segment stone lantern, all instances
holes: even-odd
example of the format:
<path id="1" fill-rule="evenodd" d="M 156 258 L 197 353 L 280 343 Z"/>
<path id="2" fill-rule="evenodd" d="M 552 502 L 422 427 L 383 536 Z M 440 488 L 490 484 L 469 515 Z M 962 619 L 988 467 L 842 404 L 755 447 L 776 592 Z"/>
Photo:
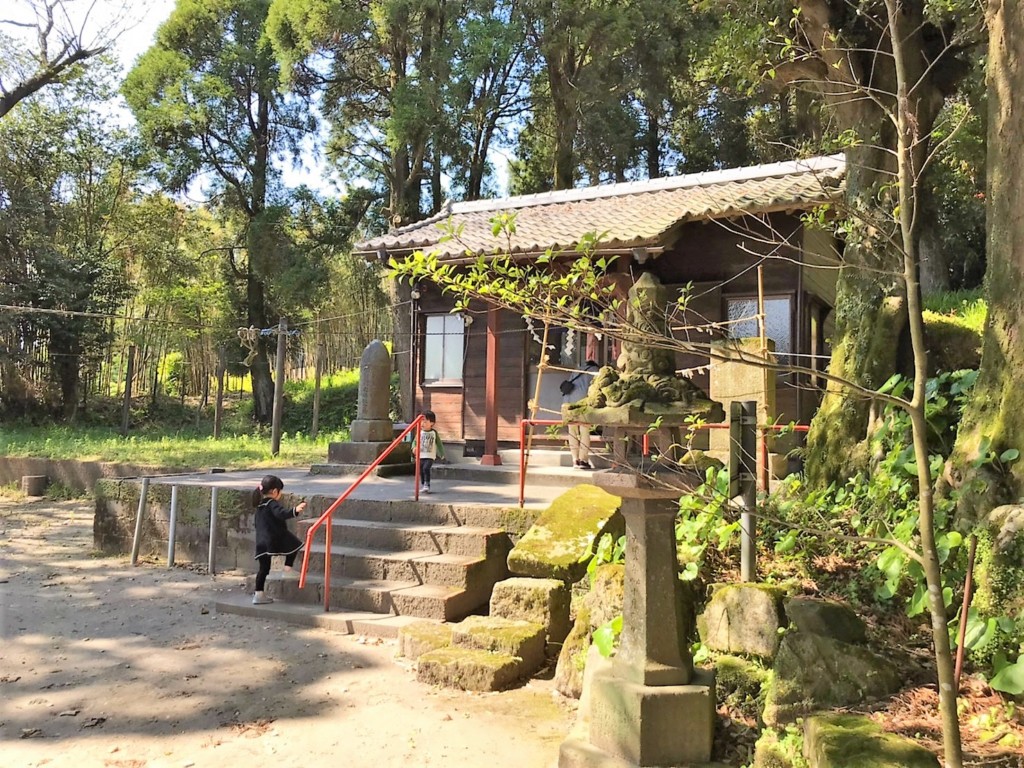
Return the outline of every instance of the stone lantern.
<path id="1" fill-rule="evenodd" d="M 688 644 L 690 620 L 679 579 L 674 527 L 679 497 L 702 481 L 697 474 L 680 466 L 681 432 L 696 416 L 712 422 L 725 419 L 720 404 L 711 401 L 689 380 L 676 375 L 673 351 L 649 346 L 649 340 L 667 336 L 667 291 L 653 275 L 647 272 L 631 287 L 619 371 L 606 366 L 597 374 L 583 401 L 563 406 L 563 418 L 602 427 L 605 439 L 612 442 L 613 468 L 593 473 L 592 483 L 621 498 L 626 530 L 625 592 L 620 647 L 610 667 L 592 677 L 582 720 L 589 723 L 589 733 L 575 733 L 560 746 L 559 768 L 696 765 L 710 761 L 715 717 L 715 673 L 694 668 Z M 671 436 L 670 445 L 652 462 L 629 448 L 652 430 Z"/>

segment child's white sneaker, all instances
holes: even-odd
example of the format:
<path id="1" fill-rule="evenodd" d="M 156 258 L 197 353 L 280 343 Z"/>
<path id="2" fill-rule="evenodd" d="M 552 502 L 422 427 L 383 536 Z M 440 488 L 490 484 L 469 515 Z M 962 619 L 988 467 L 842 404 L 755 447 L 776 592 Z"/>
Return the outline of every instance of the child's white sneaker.
<path id="1" fill-rule="evenodd" d="M 431 489 L 429 485 L 424 485 L 422 488 L 421 492 L 425 494 L 429 494 L 431 493 Z"/>
<path id="2" fill-rule="evenodd" d="M 254 592 L 252 602 L 254 605 L 258 605 L 269 604 L 274 602 L 273 598 L 265 595 L 265 592 L 260 591 L 258 592 Z"/>

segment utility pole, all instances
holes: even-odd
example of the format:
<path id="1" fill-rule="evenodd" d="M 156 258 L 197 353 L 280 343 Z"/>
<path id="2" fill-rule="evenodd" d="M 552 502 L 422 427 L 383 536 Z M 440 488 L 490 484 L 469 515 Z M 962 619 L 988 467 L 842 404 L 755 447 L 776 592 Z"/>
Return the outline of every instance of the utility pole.
<path id="1" fill-rule="evenodd" d="M 271 452 L 274 457 L 280 453 L 280 446 L 282 427 L 284 387 L 284 376 L 287 330 L 287 321 L 283 316 L 279 322 L 275 373 L 274 400 L 272 418 L 272 437 Z"/>
<path id="2" fill-rule="evenodd" d="M 312 421 L 310 433 L 310 439 L 315 440 L 318 434 L 319 426 L 320 405 L 321 393 L 321 380 L 323 368 L 323 360 L 325 353 L 325 346 L 322 331 L 320 318 L 318 312 L 316 326 L 317 329 L 316 334 L 317 339 L 316 348 L 314 395 Z"/>
<path id="3" fill-rule="evenodd" d="M 121 432 L 122 436 L 127 436 L 129 427 L 130 408 L 132 393 L 132 384 L 134 376 L 135 353 L 136 349 L 135 345 L 131 345 L 128 349 L 127 370 L 124 397 L 122 411 L 122 419 Z"/>
<path id="4" fill-rule="evenodd" d="M 225 350 L 222 344 L 218 349 L 217 380 L 217 390 L 214 417 L 214 428 L 213 433 L 214 439 L 219 439 L 221 435 L 223 418 L 225 378 L 226 368 Z"/>
<path id="5" fill-rule="evenodd" d="M 756 582 L 756 462 L 757 440 L 757 401 L 733 401 L 730 405 L 729 486 L 729 499 L 739 498 L 741 513 L 741 580 L 745 582 Z"/>

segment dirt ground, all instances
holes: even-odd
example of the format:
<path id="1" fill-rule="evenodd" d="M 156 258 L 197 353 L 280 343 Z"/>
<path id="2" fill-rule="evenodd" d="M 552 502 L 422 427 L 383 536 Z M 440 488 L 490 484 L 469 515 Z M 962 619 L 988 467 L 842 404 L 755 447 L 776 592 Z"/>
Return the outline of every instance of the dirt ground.
<path id="1" fill-rule="evenodd" d="M 550 680 L 534 680 L 516 691 L 476 695 L 419 684 L 408 664 L 395 658 L 395 643 L 218 614 L 210 608 L 218 593 L 239 587 L 243 573 L 208 576 L 196 570 L 150 562 L 131 568 L 126 557 L 100 557 L 93 551 L 91 501 L 0 500 L 0 763 L 6 768 L 56 766 L 128 768 L 301 765 L 358 768 L 412 766 L 548 768 L 557 761 L 558 746 L 570 729 L 574 705 L 556 694 Z"/>

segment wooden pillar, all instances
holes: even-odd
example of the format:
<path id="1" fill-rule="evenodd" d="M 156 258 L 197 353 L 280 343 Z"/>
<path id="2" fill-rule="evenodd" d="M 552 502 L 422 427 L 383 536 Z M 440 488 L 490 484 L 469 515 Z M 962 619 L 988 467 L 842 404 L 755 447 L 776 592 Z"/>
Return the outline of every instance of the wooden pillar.
<path id="1" fill-rule="evenodd" d="M 488 308 L 487 319 L 485 394 L 485 431 L 484 450 L 481 459 L 481 465 L 495 466 L 502 464 L 498 451 L 497 441 L 498 415 L 497 390 L 499 378 L 500 322 L 499 307 L 492 306 Z"/>

